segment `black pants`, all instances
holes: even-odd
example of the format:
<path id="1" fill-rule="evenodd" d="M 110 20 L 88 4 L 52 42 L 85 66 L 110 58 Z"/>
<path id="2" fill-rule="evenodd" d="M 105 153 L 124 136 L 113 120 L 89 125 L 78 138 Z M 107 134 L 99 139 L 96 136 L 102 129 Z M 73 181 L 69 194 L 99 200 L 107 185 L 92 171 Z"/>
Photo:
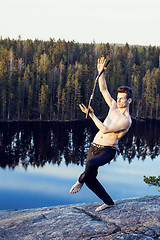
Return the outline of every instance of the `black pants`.
<path id="1" fill-rule="evenodd" d="M 87 157 L 85 170 L 80 176 L 78 181 L 81 183 L 85 183 L 88 187 L 91 190 L 105 203 L 109 205 L 113 205 L 114 203 L 112 199 L 97 179 L 98 169 L 98 167 L 105 165 L 105 164 L 110 162 L 114 157 L 116 153 L 116 150 L 112 148 L 107 147 L 103 148 L 100 148 L 93 146 L 92 143 L 88 151 L 88 155 Z"/>

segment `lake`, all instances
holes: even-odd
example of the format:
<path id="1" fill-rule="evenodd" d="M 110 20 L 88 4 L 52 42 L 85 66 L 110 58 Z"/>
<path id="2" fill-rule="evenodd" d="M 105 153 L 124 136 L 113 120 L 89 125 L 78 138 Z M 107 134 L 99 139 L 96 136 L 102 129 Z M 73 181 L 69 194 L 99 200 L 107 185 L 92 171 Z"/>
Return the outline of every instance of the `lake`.
<path id="1" fill-rule="evenodd" d="M 68 192 L 84 169 L 88 149 L 97 130 L 92 121 L 88 120 L 83 121 L 67 122 L 22 122 L 0 123 L 0 209 L 22 209 L 79 203 L 96 202 L 102 201 L 96 196 L 85 186 L 77 194 L 73 195 Z M 159 158 L 160 154 L 160 121 L 156 120 L 149 120 L 137 121 L 133 120 L 133 124 L 129 131 L 122 139 L 119 143 L 117 154 L 115 159 L 108 164 L 99 169 L 98 178 L 107 191 L 114 200 L 128 198 L 160 194 L 157 187 L 147 185 L 143 180 L 143 176 L 159 176 L 160 162 Z"/>

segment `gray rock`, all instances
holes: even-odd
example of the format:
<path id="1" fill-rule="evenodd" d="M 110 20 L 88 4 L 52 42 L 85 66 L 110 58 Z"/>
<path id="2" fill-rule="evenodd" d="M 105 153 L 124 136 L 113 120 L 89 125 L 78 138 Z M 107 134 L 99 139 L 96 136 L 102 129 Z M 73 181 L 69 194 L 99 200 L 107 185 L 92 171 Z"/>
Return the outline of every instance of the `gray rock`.
<path id="1" fill-rule="evenodd" d="M 119 200 L 115 201 L 115 205 L 113 208 L 109 208 L 97 213 L 95 212 L 95 208 L 99 206 L 102 203 L 76 204 L 72 205 L 24 210 L 4 210 L 0 211 L 0 239 L 15 240 L 38 240 L 43 239 L 72 240 L 111 240 L 116 239 L 123 240 L 134 240 L 138 239 L 143 240 L 151 240 L 160 239 L 160 196 L 148 196 L 146 197 L 136 198 Z"/>

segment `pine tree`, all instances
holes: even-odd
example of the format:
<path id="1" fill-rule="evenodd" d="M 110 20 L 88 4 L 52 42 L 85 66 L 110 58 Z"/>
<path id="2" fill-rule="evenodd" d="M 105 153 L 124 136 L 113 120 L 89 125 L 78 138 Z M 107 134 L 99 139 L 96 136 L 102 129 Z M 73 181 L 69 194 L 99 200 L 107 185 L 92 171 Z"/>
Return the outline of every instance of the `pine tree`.
<path id="1" fill-rule="evenodd" d="M 65 120 L 66 116 L 65 118 L 66 108 L 66 93 L 64 88 L 62 91 L 61 104 L 62 102 L 62 119 Z"/>
<path id="2" fill-rule="evenodd" d="M 60 110 L 61 96 L 61 89 L 60 85 L 58 85 L 57 92 L 57 119 L 59 119 L 60 115 Z"/>
<path id="3" fill-rule="evenodd" d="M 32 102 L 33 94 L 32 87 L 30 84 L 28 92 L 28 105 L 27 103 L 28 111 L 28 120 L 30 118 L 32 106 Z"/>
<path id="4" fill-rule="evenodd" d="M 154 104 L 154 92 L 155 86 L 154 82 L 151 82 L 154 80 L 152 76 L 151 75 L 150 69 L 149 71 L 148 69 L 144 77 L 144 98 L 146 106 L 146 117 L 148 114 L 151 118 L 152 116 L 152 112 Z"/>
<path id="5" fill-rule="evenodd" d="M 43 116 L 46 117 L 48 116 L 49 102 L 49 97 L 48 99 L 49 93 L 48 85 L 42 85 L 39 93 L 39 109 L 40 115 L 40 119 L 41 121 Z"/>
<path id="6" fill-rule="evenodd" d="M 77 70 L 75 74 L 74 89 L 74 118 L 77 118 L 77 112 L 79 108 L 79 105 L 81 101 L 79 100 L 81 100 L 80 91 L 81 90 L 79 82 L 79 70 Z"/>
<path id="7" fill-rule="evenodd" d="M 6 113 L 6 106 L 7 102 L 6 97 L 6 92 L 4 89 L 2 92 L 2 115 L 3 119 L 5 119 Z"/>

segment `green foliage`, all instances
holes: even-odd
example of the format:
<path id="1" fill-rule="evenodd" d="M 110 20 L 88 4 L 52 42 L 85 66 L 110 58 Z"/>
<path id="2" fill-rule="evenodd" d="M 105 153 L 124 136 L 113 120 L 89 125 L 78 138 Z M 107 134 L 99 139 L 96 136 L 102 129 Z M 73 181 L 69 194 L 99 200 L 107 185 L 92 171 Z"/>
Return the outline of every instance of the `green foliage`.
<path id="1" fill-rule="evenodd" d="M 49 96 L 49 92 L 48 85 L 41 85 L 41 88 L 39 92 L 39 102 L 40 118 L 41 121 L 42 117 L 42 116 L 46 116 L 48 112 L 49 102 L 48 98 Z"/>
<path id="2" fill-rule="evenodd" d="M 143 179 L 145 183 L 149 184 L 151 186 L 156 186 L 160 187 L 160 176 L 156 177 L 157 176 L 150 176 L 148 177 L 144 176 L 144 179 Z M 158 190 L 159 191 L 160 193 L 160 190 Z"/>
<path id="3" fill-rule="evenodd" d="M 116 89 L 121 85 L 128 85 L 132 87 L 134 91 L 131 113 L 136 117 L 141 117 L 160 118 L 160 66 L 159 59 L 160 51 L 159 47 L 128 46 L 127 42 L 124 46 L 106 44 L 97 44 L 93 43 L 89 44 L 85 44 L 75 43 L 74 41 L 68 42 L 60 40 L 56 41 L 53 38 L 48 41 L 33 40 L 13 40 L 0 38 L 0 120 L 13 119 L 23 120 L 26 119 L 53 119 L 58 120 L 83 118 L 84 117 L 79 108 L 79 103 L 88 104 L 94 81 L 97 74 L 96 65 L 98 60 L 102 55 L 112 60 L 107 70 L 106 78 L 109 90 L 112 96 L 116 99 L 117 94 Z M 99 116 L 104 117 L 108 109 L 98 89 L 97 88 L 93 103 L 94 110 Z"/>

